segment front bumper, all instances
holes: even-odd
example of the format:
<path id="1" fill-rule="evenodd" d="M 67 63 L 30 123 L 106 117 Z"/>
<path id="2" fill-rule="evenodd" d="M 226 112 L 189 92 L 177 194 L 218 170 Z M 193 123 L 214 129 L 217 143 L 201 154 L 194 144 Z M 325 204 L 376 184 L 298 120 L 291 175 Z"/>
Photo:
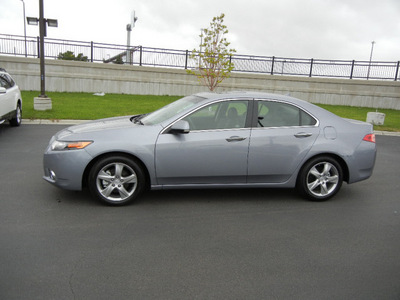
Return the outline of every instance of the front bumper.
<path id="1" fill-rule="evenodd" d="M 44 154 L 43 161 L 44 174 L 43 179 L 52 184 L 58 187 L 69 190 L 82 190 L 82 180 L 85 169 L 92 159 L 92 157 L 83 149 L 79 150 L 53 151 L 48 148 Z"/>

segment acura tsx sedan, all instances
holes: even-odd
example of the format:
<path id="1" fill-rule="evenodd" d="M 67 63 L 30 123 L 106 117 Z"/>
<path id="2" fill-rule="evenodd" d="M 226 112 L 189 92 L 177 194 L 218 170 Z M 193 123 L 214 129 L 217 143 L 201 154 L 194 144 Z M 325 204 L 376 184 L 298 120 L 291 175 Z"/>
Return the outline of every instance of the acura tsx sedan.
<path id="1" fill-rule="evenodd" d="M 80 190 L 87 186 L 93 196 L 106 204 L 119 205 L 130 203 L 147 189 L 256 187 L 261 188 L 297 188 L 302 195 L 313 201 L 321 201 L 329 199 L 339 191 L 343 182 L 352 183 L 369 178 L 373 171 L 376 155 L 375 135 L 371 124 L 339 117 L 311 103 L 287 96 L 252 92 L 233 92 L 224 94 L 210 93 L 201 93 L 185 97 L 149 114 L 102 119 L 66 128 L 52 137 L 44 155 L 44 179 L 55 186 L 70 190 Z"/>

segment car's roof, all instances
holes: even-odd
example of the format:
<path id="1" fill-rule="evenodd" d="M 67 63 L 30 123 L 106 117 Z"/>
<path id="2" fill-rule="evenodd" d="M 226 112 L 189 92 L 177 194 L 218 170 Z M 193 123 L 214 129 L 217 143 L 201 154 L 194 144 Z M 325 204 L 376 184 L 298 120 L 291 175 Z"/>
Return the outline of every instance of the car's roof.
<path id="1" fill-rule="evenodd" d="M 284 95 L 278 94 L 261 92 L 253 91 L 230 91 L 232 92 L 216 93 L 206 92 L 195 94 L 197 96 L 205 98 L 204 103 L 208 103 L 216 100 L 229 99 L 229 98 L 234 99 L 246 98 L 248 100 L 257 100 L 264 99 L 269 100 L 280 101 L 290 103 L 298 106 L 313 114 L 323 118 L 339 118 L 339 117 L 326 110 L 307 101 L 292 97 L 288 95 Z"/>
<path id="2" fill-rule="evenodd" d="M 207 99 L 206 102 L 220 99 L 235 98 L 259 99 L 266 99 L 289 102 L 302 106 L 310 106 L 308 105 L 315 106 L 307 101 L 292 97 L 288 95 L 283 95 L 279 94 L 269 93 L 253 91 L 229 91 L 231 92 L 218 93 L 204 92 L 196 94 L 196 96 L 202 97 Z"/>
<path id="3" fill-rule="evenodd" d="M 196 94 L 198 96 L 213 100 L 215 99 L 234 98 L 254 98 L 258 99 L 261 98 L 265 98 L 279 100 L 300 100 L 287 95 L 283 95 L 279 94 L 269 93 L 253 91 L 232 91 L 228 92 L 220 93 L 204 92 Z"/>
<path id="4" fill-rule="evenodd" d="M 214 99 L 229 97 L 248 97 L 252 98 L 255 96 L 276 95 L 274 94 L 270 94 L 261 92 L 249 91 L 228 91 L 226 92 L 219 93 L 211 92 L 202 92 L 195 95 L 197 95 L 205 98 Z"/>

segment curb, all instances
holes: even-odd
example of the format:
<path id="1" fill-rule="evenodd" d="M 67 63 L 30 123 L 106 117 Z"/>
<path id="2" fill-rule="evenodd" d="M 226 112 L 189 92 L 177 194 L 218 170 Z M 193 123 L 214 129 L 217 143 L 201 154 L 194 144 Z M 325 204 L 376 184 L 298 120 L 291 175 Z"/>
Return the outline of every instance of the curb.
<path id="1" fill-rule="evenodd" d="M 38 119 L 31 120 L 29 119 L 23 119 L 21 124 L 34 125 L 72 125 L 81 124 L 87 122 L 92 120 L 70 120 L 66 119 L 62 120 L 58 120 Z M 377 135 L 390 136 L 399 136 L 400 138 L 400 132 L 379 131 L 375 131 L 373 132 Z"/>
<path id="2" fill-rule="evenodd" d="M 22 124 L 33 125 L 74 125 L 84 123 L 89 121 L 91 120 L 70 120 L 66 119 L 60 120 L 38 119 L 32 119 L 34 120 L 28 119 L 22 119 Z"/>
<path id="3" fill-rule="evenodd" d="M 377 135 L 390 136 L 400 136 L 400 132 L 396 132 L 382 131 L 375 131 L 373 132 Z"/>

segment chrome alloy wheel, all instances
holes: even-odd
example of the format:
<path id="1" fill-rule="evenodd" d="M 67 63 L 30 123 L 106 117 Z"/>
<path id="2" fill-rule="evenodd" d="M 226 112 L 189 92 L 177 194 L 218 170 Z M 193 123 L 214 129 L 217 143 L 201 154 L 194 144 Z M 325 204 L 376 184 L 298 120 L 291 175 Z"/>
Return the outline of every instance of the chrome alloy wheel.
<path id="1" fill-rule="evenodd" d="M 115 162 L 105 165 L 98 173 L 96 179 L 96 186 L 99 193 L 106 199 L 111 202 L 116 202 L 123 201 L 132 196 L 135 191 L 137 187 L 137 176 L 135 171 L 128 165 L 124 163 L 120 162 Z"/>
<path id="2" fill-rule="evenodd" d="M 22 118 L 22 114 L 20 106 L 18 104 L 16 112 L 16 117 L 17 123 L 21 123 Z"/>
<path id="3" fill-rule="evenodd" d="M 312 167 L 307 174 L 306 178 L 306 182 L 309 192 L 315 196 L 320 197 L 324 197 L 328 196 L 335 191 L 338 186 L 340 182 L 339 177 L 339 172 L 337 168 L 333 164 L 329 162 L 319 162 Z"/>

